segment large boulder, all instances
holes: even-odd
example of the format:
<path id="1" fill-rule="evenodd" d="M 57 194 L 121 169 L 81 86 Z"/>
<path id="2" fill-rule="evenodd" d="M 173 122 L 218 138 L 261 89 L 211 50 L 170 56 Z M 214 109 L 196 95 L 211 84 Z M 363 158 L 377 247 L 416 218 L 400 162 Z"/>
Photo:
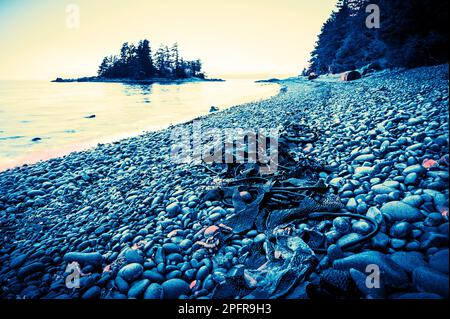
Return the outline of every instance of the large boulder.
<path id="1" fill-rule="evenodd" d="M 418 209 L 403 202 L 397 201 L 393 201 L 385 204 L 381 207 L 381 212 L 385 215 L 389 216 L 391 222 L 401 221 L 414 222 L 421 221 L 426 217 Z"/>
<path id="2" fill-rule="evenodd" d="M 342 81 L 351 81 L 356 80 L 361 78 L 361 74 L 357 71 L 353 70 L 352 71 L 348 71 L 341 74 L 341 77 L 340 77 Z"/>
<path id="3" fill-rule="evenodd" d="M 449 279 L 448 275 L 442 273 L 432 269 L 428 267 L 419 267 L 414 270 L 413 275 L 413 282 L 418 291 L 424 292 L 433 293 L 446 297 L 450 296 L 449 295 Z"/>
<path id="4" fill-rule="evenodd" d="M 313 80 L 319 77 L 318 76 L 316 73 L 312 72 L 308 75 L 308 80 Z"/>
<path id="5" fill-rule="evenodd" d="M 396 287 L 404 287 L 408 282 L 408 277 L 405 271 L 389 257 L 377 251 L 367 251 L 352 255 L 341 259 L 335 260 L 333 263 L 333 268 L 340 270 L 344 270 L 348 271 L 353 268 L 365 274 L 369 266 L 376 265 L 380 271 L 380 279 L 383 280 L 384 285 Z"/>

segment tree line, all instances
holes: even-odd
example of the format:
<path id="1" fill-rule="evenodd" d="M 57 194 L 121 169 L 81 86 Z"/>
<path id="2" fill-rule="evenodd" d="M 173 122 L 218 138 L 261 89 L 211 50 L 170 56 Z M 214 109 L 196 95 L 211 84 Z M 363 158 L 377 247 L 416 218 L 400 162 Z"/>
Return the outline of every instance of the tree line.
<path id="1" fill-rule="evenodd" d="M 112 79 L 117 78 L 143 79 L 156 78 L 171 78 L 176 79 L 192 77 L 205 78 L 205 74 L 202 71 L 202 64 L 199 59 L 193 60 L 186 60 L 180 55 L 177 42 L 170 47 L 162 44 L 153 55 L 149 40 L 145 39 L 138 42 L 137 45 L 126 42 L 123 44 L 118 55 L 113 55 L 105 57 L 102 61 L 97 72 L 99 77 Z"/>
<path id="2" fill-rule="evenodd" d="M 448 62 L 448 31 L 447 27 L 448 13 L 448 1 L 428 0 L 339 0 L 336 9 L 323 25 L 309 62 L 309 67 L 302 71 L 304 75 L 313 73 L 317 74 L 338 73 L 363 67 L 370 64 L 378 68 L 408 67 L 408 68 L 426 65 L 433 65 Z M 374 4 L 378 6 L 380 15 L 380 28 L 367 28 L 366 21 L 369 14 L 366 9 L 369 4 Z"/>

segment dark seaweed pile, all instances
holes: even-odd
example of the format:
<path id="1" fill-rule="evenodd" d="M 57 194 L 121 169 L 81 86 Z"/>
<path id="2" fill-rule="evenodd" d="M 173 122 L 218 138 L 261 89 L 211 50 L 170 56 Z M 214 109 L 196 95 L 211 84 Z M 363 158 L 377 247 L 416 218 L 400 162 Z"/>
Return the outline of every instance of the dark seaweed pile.
<path id="1" fill-rule="evenodd" d="M 222 201 L 223 205 L 234 207 L 235 214 L 226 219 L 216 229 L 215 233 L 206 240 L 204 246 L 212 250 L 219 250 L 231 237 L 231 233 L 242 234 L 256 228 L 259 233 L 264 233 L 267 240 L 253 243 L 241 257 L 242 263 L 246 265 L 239 273 L 229 277 L 214 290 L 213 298 L 229 298 L 235 296 L 253 298 L 278 298 L 284 296 L 314 270 L 317 263 L 316 253 L 326 253 L 328 246 L 321 221 L 328 218 L 333 219 L 339 216 L 366 220 L 374 227 L 368 234 L 347 243 L 340 248 L 344 250 L 368 240 L 378 232 L 379 226 L 374 218 L 348 213 L 337 213 L 338 210 L 344 207 L 334 190 L 318 176 L 321 171 L 333 171 L 327 164 L 304 154 L 302 150 L 306 144 L 313 143 L 320 138 L 320 133 L 313 129 L 295 122 L 286 123 L 278 144 L 278 169 L 270 174 L 261 173 L 261 164 L 234 161 L 227 164 L 213 164 L 213 168 L 207 170 L 214 173 L 223 180 L 222 186 L 208 190 L 203 196 L 204 201 Z M 299 230 L 297 225 L 308 220 L 317 220 L 317 225 L 311 228 Z M 243 152 L 246 160 L 253 154 L 247 154 L 251 148 L 247 143 Z"/>

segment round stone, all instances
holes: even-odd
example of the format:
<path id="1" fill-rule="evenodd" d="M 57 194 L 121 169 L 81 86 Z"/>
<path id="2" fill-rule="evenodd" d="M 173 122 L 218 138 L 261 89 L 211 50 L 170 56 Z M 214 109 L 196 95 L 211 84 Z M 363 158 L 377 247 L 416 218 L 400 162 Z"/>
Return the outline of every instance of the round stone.
<path id="1" fill-rule="evenodd" d="M 147 288 L 144 294 L 144 299 L 163 299 L 164 293 L 162 286 L 157 283 L 151 283 Z"/>
<path id="2" fill-rule="evenodd" d="M 408 236 L 410 234 L 412 227 L 408 222 L 398 222 L 391 227 L 390 232 L 390 236 L 396 238 L 404 238 Z"/>
<path id="3" fill-rule="evenodd" d="M 131 282 L 140 277 L 143 273 L 144 269 L 142 265 L 138 263 L 132 263 L 123 267 L 119 270 L 118 275 L 125 279 L 127 282 Z"/>
<path id="4" fill-rule="evenodd" d="M 171 279 L 166 281 L 162 284 L 162 288 L 164 292 L 164 298 L 167 299 L 176 299 L 182 295 L 186 295 L 188 294 L 190 290 L 189 285 L 188 283 L 181 279 L 175 278 L 176 279 Z"/>
<path id="5" fill-rule="evenodd" d="M 175 217 L 181 210 L 180 205 L 176 202 L 170 204 L 166 207 L 166 211 L 170 217 Z"/>
<path id="6" fill-rule="evenodd" d="M 333 220 L 333 225 L 335 229 L 339 232 L 343 234 L 345 234 L 349 232 L 351 227 L 349 222 L 346 218 L 340 217 L 338 217 Z"/>
<path id="7" fill-rule="evenodd" d="M 372 227 L 365 221 L 356 221 L 352 226 L 352 230 L 357 233 L 364 235 L 369 234 L 372 229 Z"/>

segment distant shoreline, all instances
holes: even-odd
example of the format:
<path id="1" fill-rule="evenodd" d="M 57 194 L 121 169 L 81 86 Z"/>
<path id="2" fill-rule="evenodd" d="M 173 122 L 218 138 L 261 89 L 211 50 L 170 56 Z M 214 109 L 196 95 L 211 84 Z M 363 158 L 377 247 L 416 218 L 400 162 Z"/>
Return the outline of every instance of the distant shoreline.
<path id="1" fill-rule="evenodd" d="M 136 79 L 124 78 L 112 79 L 93 76 L 94 77 L 87 77 L 71 79 L 55 78 L 57 79 L 50 81 L 57 83 L 80 82 L 90 82 L 113 83 L 138 84 L 146 84 L 161 83 L 172 84 L 192 82 L 224 82 L 224 79 L 218 79 L 214 78 L 208 79 L 204 79 L 196 77 L 193 77 L 181 79 L 159 78 L 144 79 L 140 80 Z"/>

